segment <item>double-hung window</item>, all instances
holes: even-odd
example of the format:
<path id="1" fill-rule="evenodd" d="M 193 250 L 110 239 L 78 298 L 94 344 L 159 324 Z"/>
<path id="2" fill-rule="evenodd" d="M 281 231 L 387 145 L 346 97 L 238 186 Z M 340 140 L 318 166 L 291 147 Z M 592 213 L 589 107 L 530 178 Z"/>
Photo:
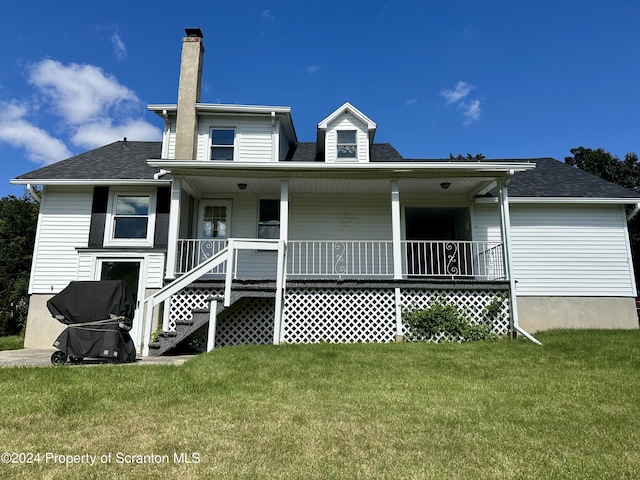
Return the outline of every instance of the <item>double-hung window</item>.
<path id="1" fill-rule="evenodd" d="M 337 130 L 337 158 L 357 158 L 357 153 L 356 130 Z"/>
<path id="2" fill-rule="evenodd" d="M 280 235 L 280 201 L 272 199 L 261 199 L 259 205 L 258 237 L 258 238 L 269 239 L 278 239 Z"/>
<path id="3" fill-rule="evenodd" d="M 113 192 L 111 198 L 105 238 L 105 244 L 118 245 L 152 246 L 155 220 L 155 196 L 150 193 Z"/>
<path id="4" fill-rule="evenodd" d="M 234 160 L 235 134 L 235 130 L 231 128 L 212 128 L 210 137 L 211 139 L 211 151 L 210 160 Z"/>

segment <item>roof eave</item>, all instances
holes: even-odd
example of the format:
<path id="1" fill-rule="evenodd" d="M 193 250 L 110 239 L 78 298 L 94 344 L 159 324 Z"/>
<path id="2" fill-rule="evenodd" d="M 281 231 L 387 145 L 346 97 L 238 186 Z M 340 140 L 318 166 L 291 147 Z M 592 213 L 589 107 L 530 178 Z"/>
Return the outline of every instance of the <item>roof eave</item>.
<path id="1" fill-rule="evenodd" d="M 9 181 L 13 185 L 26 185 L 30 184 L 35 185 L 48 185 L 71 186 L 89 186 L 122 185 L 152 185 L 171 184 L 171 179 L 83 179 L 54 179 L 38 178 L 30 179 L 16 178 Z"/>
<path id="2" fill-rule="evenodd" d="M 640 203 L 640 197 L 560 197 L 523 197 L 513 196 L 509 195 L 509 203 L 533 204 L 556 203 L 571 204 L 633 204 Z M 475 199 L 476 203 L 498 203 L 498 197 L 479 197 Z"/>

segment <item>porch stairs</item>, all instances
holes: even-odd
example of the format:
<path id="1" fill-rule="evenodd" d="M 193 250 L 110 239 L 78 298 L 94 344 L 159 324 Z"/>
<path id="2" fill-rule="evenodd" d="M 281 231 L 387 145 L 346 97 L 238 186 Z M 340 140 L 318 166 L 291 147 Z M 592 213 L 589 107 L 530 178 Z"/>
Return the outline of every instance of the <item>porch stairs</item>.
<path id="1" fill-rule="evenodd" d="M 210 317 L 210 309 L 194 309 L 191 320 L 181 320 L 177 322 L 175 331 L 164 331 L 158 334 L 158 342 L 149 342 L 149 356 L 171 355 L 189 351 L 189 343 L 193 340 L 200 337 L 207 331 Z M 275 298 L 275 282 L 268 282 L 255 285 L 234 286 L 231 296 L 229 308 L 224 306 L 224 296 L 213 296 L 207 299 L 210 302 L 217 299 L 217 309 L 216 313 L 218 321 L 239 308 L 250 299 L 261 298 Z"/>

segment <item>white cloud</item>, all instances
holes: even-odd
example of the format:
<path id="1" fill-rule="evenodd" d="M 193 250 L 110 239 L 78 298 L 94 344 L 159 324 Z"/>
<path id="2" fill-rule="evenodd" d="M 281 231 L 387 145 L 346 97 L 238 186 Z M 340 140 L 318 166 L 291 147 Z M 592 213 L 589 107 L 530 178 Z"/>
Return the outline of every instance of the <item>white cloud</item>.
<path id="1" fill-rule="evenodd" d="M 412 98 L 405 101 L 405 105 L 407 106 L 412 105 L 416 103 L 417 103 L 418 99 L 417 97 L 413 98 Z"/>
<path id="2" fill-rule="evenodd" d="M 37 89 L 35 98 L 30 104 L 15 102 L 0 104 L 0 142 L 24 149 L 27 157 L 34 162 L 48 164 L 74 155 L 66 145 L 86 148 L 95 148 L 121 139 L 126 136 L 130 140 L 161 140 L 161 130 L 142 118 L 143 105 L 133 91 L 119 83 L 115 77 L 104 72 L 101 68 L 91 65 L 63 64 L 48 58 L 29 67 L 27 80 Z M 38 125 L 46 122 L 50 125 L 55 125 L 56 131 L 55 135 Z"/>
<path id="3" fill-rule="evenodd" d="M 0 110 L 4 113 L 0 118 L 0 141 L 17 148 L 21 148 L 25 150 L 28 158 L 35 163 L 48 164 L 64 159 L 73 155 L 67 148 L 64 142 L 52 136 L 44 130 L 35 126 L 24 118 L 28 112 L 28 108 L 24 105 L 20 105 L 16 103 L 4 103 L 0 105 Z"/>
<path id="4" fill-rule="evenodd" d="M 305 72 L 309 74 L 313 74 L 319 70 L 320 68 L 320 67 L 316 65 L 313 65 L 306 68 L 305 67 Z"/>
<path id="5" fill-rule="evenodd" d="M 262 17 L 264 20 L 271 21 L 275 19 L 274 15 L 268 10 L 264 10 Z"/>
<path id="6" fill-rule="evenodd" d="M 77 146 L 91 149 L 117 141 L 122 139 L 126 136 L 128 140 L 149 141 L 155 141 L 159 139 L 160 133 L 159 129 L 144 120 L 128 119 L 123 123 L 115 125 L 108 119 L 101 119 L 101 120 L 81 125 L 71 137 L 71 142 Z"/>
<path id="7" fill-rule="evenodd" d="M 478 121 L 480 118 L 481 111 L 480 106 L 480 100 L 471 100 L 468 102 L 461 102 L 457 108 L 462 110 L 463 119 L 463 125 L 467 126 Z"/>
<path id="8" fill-rule="evenodd" d="M 113 45 L 114 49 L 114 54 L 118 60 L 122 60 L 127 56 L 126 47 L 119 34 L 116 31 L 111 37 L 111 41 Z"/>
<path id="9" fill-rule="evenodd" d="M 447 100 L 447 104 L 457 103 L 463 99 L 469 94 L 471 90 L 475 88 L 474 86 L 468 83 L 463 81 L 459 81 L 453 90 L 444 90 L 439 94 Z"/>
<path id="10" fill-rule="evenodd" d="M 106 74 L 98 67 L 91 65 L 83 65 L 72 63 L 66 66 L 52 59 L 46 59 L 30 67 L 29 81 L 41 91 L 52 103 L 54 108 L 58 110 L 65 121 L 71 124 L 80 124 L 109 114 L 125 103 L 139 105 L 139 100 L 133 91 L 122 85 L 112 75 Z"/>
<path id="11" fill-rule="evenodd" d="M 481 113 L 480 105 L 480 101 L 476 99 L 465 100 L 469 93 L 476 87 L 464 81 L 459 81 L 453 90 L 446 89 L 439 93 L 446 99 L 447 106 L 448 105 L 457 103 L 457 108 L 462 111 L 463 121 L 463 126 L 468 126 L 478 121 L 479 121 Z"/>

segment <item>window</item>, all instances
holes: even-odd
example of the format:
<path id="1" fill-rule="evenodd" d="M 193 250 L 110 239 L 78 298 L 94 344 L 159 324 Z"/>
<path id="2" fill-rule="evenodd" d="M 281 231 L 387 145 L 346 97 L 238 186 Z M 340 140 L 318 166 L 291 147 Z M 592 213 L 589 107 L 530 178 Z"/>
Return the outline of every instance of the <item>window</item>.
<path id="1" fill-rule="evenodd" d="M 280 235 L 280 204 L 279 200 L 265 199 L 261 199 L 259 206 L 258 238 L 271 239 L 278 239 Z"/>
<path id="2" fill-rule="evenodd" d="M 231 129 L 215 128 L 211 130 L 211 153 L 210 160 L 234 160 L 234 154 L 235 130 Z"/>
<path id="3" fill-rule="evenodd" d="M 337 158 L 356 158 L 357 154 L 356 134 L 356 130 L 339 130 L 337 133 Z"/>
<path id="4" fill-rule="evenodd" d="M 111 196 L 108 212 L 107 227 L 105 231 L 105 244 L 118 245 L 152 246 L 155 223 L 155 196 L 150 193 L 136 193 L 114 192 Z"/>
<path id="5" fill-rule="evenodd" d="M 203 208 L 202 235 L 203 238 L 227 238 L 227 207 L 222 205 L 218 206 L 208 205 Z"/>
<path id="6" fill-rule="evenodd" d="M 149 210 L 150 198 L 148 195 L 118 195 L 116 198 L 116 204 L 113 221 L 114 225 L 113 238 L 116 239 L 130 238 L 135 239 L 146 238 L 147 234 Z"/>

